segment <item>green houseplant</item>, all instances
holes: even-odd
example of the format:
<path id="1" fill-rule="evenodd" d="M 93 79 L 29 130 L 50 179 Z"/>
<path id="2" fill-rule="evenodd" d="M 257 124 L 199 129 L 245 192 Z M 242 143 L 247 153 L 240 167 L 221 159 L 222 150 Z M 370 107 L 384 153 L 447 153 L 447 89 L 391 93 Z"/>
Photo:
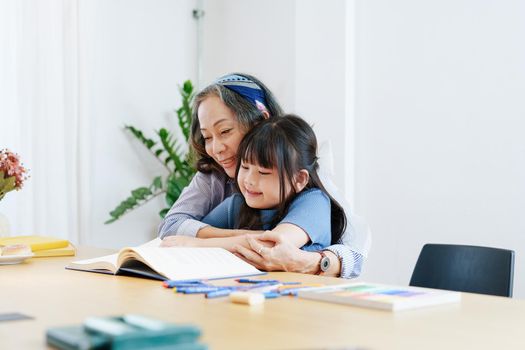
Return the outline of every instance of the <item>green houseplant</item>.
<path id="1" fill-rule="evenodd" d="M 145 146 L 158 161 L 162 163 L 167 172 L 167 175 L 160 175 L 155 177 L 149 186 L 144 186 L 132 190 L 130 196 L 124 200 L 113 210 L 109 213 L 110 217 L 104 224 L 108 224 L 117 220 L 127 213 L 145 204 L 160 195 L 165 195 L 165 201 L 166 207 L 158 213 L 163 218 L 180 195 L 184 187 L 187 186 L 196 172 L 192 165 L 192 155 L 190 151 L 183 153 L 181 150 L 181 146 L 172 132 L 164 128 L 156 131 L 158 142 L 146 137 L 142 131 L 130 125 L 125 125 L 125 131 L 129 132 Z M 187 80 L 179 90 L 182 98 L 182 106 L 176 110 L 179 126 L 185 141 L 187 143 L 190 135 L 192 108 L 192 100 L 194 96 L 192 81 Z"/>

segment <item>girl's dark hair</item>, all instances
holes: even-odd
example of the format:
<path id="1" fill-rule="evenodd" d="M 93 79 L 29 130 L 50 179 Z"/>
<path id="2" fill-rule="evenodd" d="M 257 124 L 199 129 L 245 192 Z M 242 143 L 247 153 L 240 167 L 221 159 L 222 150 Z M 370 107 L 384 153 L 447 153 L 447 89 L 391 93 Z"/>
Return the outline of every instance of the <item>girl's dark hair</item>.
<path id="1" fill-rule="evenodd" d="M 294 190 L 293 181 L 294 177 L 301 169 L 306 169 L 309 174 L 309 180 L 304 189 L 319 188 L 329 197 L 331 205 L 331 240 L 332 244 L 338 243 L 346 227 L 346 216 L 342 207 L 325 189 L 318 175 L 317 140 L 314 132 L 308 123 L 298 116 L 292 115 L 285 115 L 279 118 L 263 121 L 245 135 L 238 148 L 238 160 L 236 172 L 237 177 L 242 162 L 258 165 L 265 168 L 278 168 L 280 187 L 280 202 L 276 209 L 276 214 L 269 225 L 273 228 L 283 219 L 287 212 L 290 204 L 298 194 Z M 239 224 L 237 228 L 262 229 L 262 224 L 259 210 L 251 208 L 244 202 L 241 207 Z M 286 184 L 293 190 L 292 194 L 286 198 Z"/>
<path id="2" fill-rule="evenodd" d="M 225 172 L 206 152 L 204 140 L 200 129 L 200 125 L 198 117 L 198 110 L 201 103 L 207 98 L 211 96 L 217 96 L 233 112 L 241 126 L 246 132 L 250 130 L 257 124 L 266 118 L 264 115 L 256 106 L 239 94 L 217 83 L 213 83 L 205 88 L 196 95 L 194 99 L 190 142 L 195 157 L 197 170 L 203 172 L 208 173 L 212 171 Z M 264 92 L 266 103 L 266 107 L 271 119 L 282 115 L 282 109 L 269 89 L 258 79 L 250 75 L 242 73 L 230 73 L 245 77 L 257 84 Z"/>

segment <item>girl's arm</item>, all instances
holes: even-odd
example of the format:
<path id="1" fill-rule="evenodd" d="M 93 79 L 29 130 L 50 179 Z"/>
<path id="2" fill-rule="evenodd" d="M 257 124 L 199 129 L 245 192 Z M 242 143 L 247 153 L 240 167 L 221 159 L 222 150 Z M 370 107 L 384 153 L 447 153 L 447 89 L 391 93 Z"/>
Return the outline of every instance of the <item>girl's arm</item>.
<path id="1" fill-rule="evenodd" d="M 242 231 L 240 230 L 219 229 L 233 226 L 239 213 L 239 208 L 243 201 L 242 195 L 236 194 L 229 197 L 203 218 L 203 222 L 214 226 L 208 226 L 200 230 L 200 232 L 211 227 L 210 231 L 212 231 L 213 236 L 209 238 L 204 238 L 198 235 L 198 237 L 176 236 L 166 237 L 163 241 L 162 246 L 171 246 L 218 247 L 234 252 L 237 246 L 248 248 L 249 245 L 246 239 L 249 233 L 230 235 L 232 236 L 218 236 L 216 231 Z M 284 223 L 279 225 L 271 231 L 296 247 L 301 247 L 309 241 L 309 237 L 302 228 L 290 223 Z M 241 230 L 252 233 L 253 231 Z"/>
<path id="2" fill-rule="evenodd" d="M 177 235 L 179 236 L 174 236 L 168 237 L 161 242 L 162 247 L 174 246 L 195 247 L 216 247 L 223 248 L 232 252 L 235 252 L 237 247 L 241 246 L 246 248 L 250 246 L 246 239 L 247 235 L 240 235 L 231 237 L 211 238 L 205 238 L 207 239 L 193 237 L 183 236 Z"/>
<path id="3" fill-rule="evenodd" d="M 161 246 L 180 246 L 203 247 L 220 247 L 235 253 L 238 246 L 248 248 L 249 244 L 246 239 L 249 231 L 243 230 L 229 230 L 226 228 L 235 226 L 235 222 L 239 214 L 239 209 L 243 202 L 243 198 L 239 193 L 229 197 L 220 204 L 202 219 L 203 222 L 213 226 L 206 226 L 198 232 L 203 233 L 210 234 L 210 236 L 205 237 L 199 234 L 195 237 L 190 237 L 177 235 L 164 238 Z M 309 237 L 304 230 L 297 226 L 289 223 L 279 224 L 272 232 L 285 239 L 296 247 L 301 247 L 309 241 Z M 244 231 L 245 233 L 238 235 L 239 231 Z M 237 231 L 233 234 L 227 231 Z"/>
<path id="4" fill-rule="evenodd" d="M 263 231 L 251 230 L 231 229 L 227 229 L 219 228 L 212 226 L 208 225 L 200 229 L 197 233 L 196 238 L 219 238 L 239 236 L 249 234 L 255 234 L 265 232 Z"/>
<path id="5" fill-rule="evenodd" d="M 302 228 L 291 223 L 281 223 L 271 230 L 266 232 L 272 232 L 274 237 L 279 237 L 280 240 L 287 241 L 292 245 L 298 248 L 302 247 L 310 241 L 310 239 L 308 235 Z"/>
<path id="6" fill-rule="evenodd" d="M 160 245 L 164 247 L 171 246 L 200 247 L 216 247 L 223 248 L 232 252 L 237 252 L 239 247 L 249 248 L 250 244 L 247 239 L 250 235 L 247 234 L 228 237 L 201 238 L 184 236 L 171 236 L 164 239 Z M 308 237 L 301 229 L 294 225 L 288 224 L 282 224 L 278 230 L 266 231 L 281 240 L 297 249 L 302 246 Z M 260 242 L 261 246 L 265 246 L 264 242 Z M 273 244 L 267 244 L 268 249 Z M 256 237 L 259 235 L 254 235 L 252 236 Z"/>

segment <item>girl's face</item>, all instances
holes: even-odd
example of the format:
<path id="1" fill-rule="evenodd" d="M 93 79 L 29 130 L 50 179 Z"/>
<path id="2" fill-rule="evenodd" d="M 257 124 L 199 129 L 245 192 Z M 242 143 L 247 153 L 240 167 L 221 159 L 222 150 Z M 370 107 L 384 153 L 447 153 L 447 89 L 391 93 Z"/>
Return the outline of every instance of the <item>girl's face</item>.
<path id="1" fill-rule="evenodd" d="M 261 209 L 269 209 L 277 206 L 280 202 L 280 190 L 279 175 L 276 168 L 268 169 L 255 164 L 252 164 L 242 161 L 239 170 L 237 181 L 241 192 L 245 199 L 247 205 L 252 208 Z M 285 192 L 286 198 L 290 194 L 291 188 L 288 184 Z"/>
<path id="2" fill-rule="evenodd" d="M 232 111 L 225 105 L 219 97 L 213 95 L 208 97 L 200 103 L 197 111 L 201 132 L 205 142 L 205 149 L 208 155 L 214 159 L 224 170 L 229 177 L 233 178 L 235 174 L 237 162 L 237 149 L 245 133 L 242 127 L 238 122 L 236 117 Z"/>

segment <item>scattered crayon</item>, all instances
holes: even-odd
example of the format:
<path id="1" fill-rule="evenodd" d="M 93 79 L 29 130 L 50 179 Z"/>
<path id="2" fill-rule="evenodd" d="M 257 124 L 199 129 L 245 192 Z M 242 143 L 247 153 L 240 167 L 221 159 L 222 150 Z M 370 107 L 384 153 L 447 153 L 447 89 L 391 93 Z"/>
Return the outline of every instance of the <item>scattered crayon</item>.
<path id="1" fill-rule="evenodd" d="M 280 283 L 280 281 L 276 280 L 267 279 L 267 280 L 262 279 L 262 280 L 249 279 L 245 278 L 240 278 L 242 279 L 236 279 L 237 282 L 242 283 L 250 283 L 254 284 L 265 283 Z"/>
<path id="2" fill-rule="evenodd" d="M 207 298 L 213 298 L 222 297 L 230 295 L 233 291 L 230 289 L 222 289 L 215 291 L 206 293 L 205 296 Z"/>
<path id="3" fill-rule="evenodd" d="M 266 299 L 268 299 L 277 298 L 281 296 L 281 294 L 277 292 L 267 292 L 263 293 Z"/>
<path id="4" fill-rule="evenodd" d="M 166 280 L 168 281 L 163 281 L 163 286 L 167 288 L 173 288 L 177 286 L 190 285 L 207 285 L 201 280 Z"/>
<path id="5" fill-rule="evenodd" d="M 190 294 L 198 294 L 212 292 L 214 291 L 221 290 L 221 288 L 215 287 L 186 287 L 184 288 L 177 288 L 177 292 L 179 293 Z"/>

